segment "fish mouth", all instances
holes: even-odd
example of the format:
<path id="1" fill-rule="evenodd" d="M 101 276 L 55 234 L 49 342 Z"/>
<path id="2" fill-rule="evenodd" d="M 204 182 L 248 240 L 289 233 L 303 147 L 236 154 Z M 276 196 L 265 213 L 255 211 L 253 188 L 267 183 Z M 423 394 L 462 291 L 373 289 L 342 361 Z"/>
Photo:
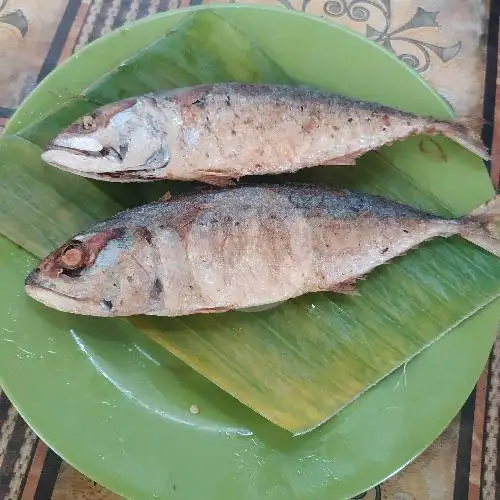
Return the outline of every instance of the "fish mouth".
<path id="1" fill-rule="evenodd" d="M 31 278 L 31 274 L 26 280 L 24 289 L 27 295 L 45 306 L 62 312 L 80 315 L 101 316 L 112 316 L 111 312 L 101 308 L 93 301 L 89 299 L 72 297 L 60 292 L 48 288 L 41 285 Z M 85 313 L 81 312 L 85 309 Z"/>
<path id="2" fill-rule="evenodd" d="M 154 168 L 120 169 L 123 159 L 120 154 L 114 148 L 104 147 L 99 151 L 90 151 L 74 148 L 62 146 L 51 143 L 41 156 L 43 161 L 61 170 L 84 177 L 99 180 L 104 180 L 110 182 L 148 182 L 160 179 L 165 177 L 165 166 L 161 166 Z M 75 158 L 79 157 L 88 162 L 95 160 L 99 161 L 103 160 L 113 165 L 104 167 L 100 171 L 90 165 L 85 169 L 85 165 L 71 166 L 71 163 L 75 163 Z M 108 151 L 111 149 L 117 157 L 111 161 L 103 155 L 103 151 Z M 111 170 L 114 165 L 115 169 Z"/>
<path id="3" fill-rule="evenodd" d="M 96 158 L 101 158 L 105 157 L 104 152 L 105 148 L 104 146 L 99 150 L 94 151 L 90 150 L 80 149 L 73 147 L 58 145 L 55 143 L 50 143 L 46 151 L 46 152 L 53 151 L 66 151 L 73 154 Z M 119 161 L 124 161 L 120 156 Z M 114 150 L 117 154 L 116 150 Z"/>

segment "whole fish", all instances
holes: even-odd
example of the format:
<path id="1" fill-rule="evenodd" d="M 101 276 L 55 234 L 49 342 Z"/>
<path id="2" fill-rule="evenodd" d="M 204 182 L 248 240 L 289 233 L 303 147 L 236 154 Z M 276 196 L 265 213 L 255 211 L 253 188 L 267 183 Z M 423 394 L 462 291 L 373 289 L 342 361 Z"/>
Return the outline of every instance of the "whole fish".
<path id="1" fill-rule="evenodd" d="M 175 316 L 256 307 L 280 302 L 309 292 L 328 291 L 353 294 L 355 281 L 376 267 L 435 237 L 447 237 L 458 234 L 500 258 L 500 240 L 495 227 L 496 219 L 500 217 L 500 195 L 462 218 L 449 219 L 430 214 L 377 196 L 316 186 L 299 184 L 241 186 L 185 195 L 166 201 L 160 201 L 127 210 L 76 235 L 44 259 L 26 278 L 25 289 L 31 297 L 50 307 L 71 313 L 98 316 L 123 316 L 143 314 L 165 316 Z"/>
<path id="2" fill-rule="evenodd" d="M 92 114 L 83 117 L 56 136 L 41 155 L 44 161 L 61 169 L 86 177 L 115 182 L 150 181 L 165 179 L 203 182 L 222 186 L 247 175 L 283 174 L 318 165 L 353 165 L 358 157 L 369 151 L 416 134 L 444 134 L 483 158 L 488 159 L 488 154 L 480 138 L 464 124 L 421 117 L 376 104 L 359 101 L 302 86 L 224 83 L 179 89 L 127 99 L 101 107 Z"/>

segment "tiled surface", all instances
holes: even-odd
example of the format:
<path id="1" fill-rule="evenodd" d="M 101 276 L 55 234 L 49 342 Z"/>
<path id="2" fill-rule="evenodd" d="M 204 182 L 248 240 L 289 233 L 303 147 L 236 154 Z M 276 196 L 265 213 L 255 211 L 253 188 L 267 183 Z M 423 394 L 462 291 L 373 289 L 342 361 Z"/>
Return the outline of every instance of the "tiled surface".
<path id="1" fill-rule="evenodd" d="M 473 0 L 252 0 L 248 2 L 282 6 L 322 17 L 331 22 L 342 24 L 370 38 L 414 66 L 453 106 L 458 115 L 480 115 L 483 107 L 483 94 L 486 15 L 489 11 L 489 1 Z M 188 0 L 0 0 L 0 129 L 4 120 L 41 78 L 76 49 L 126 22 L 160 11 L 190 5 Z M 498 408 L 500 368 L 500 339 L 492 360 L 492 369 L 486 368 L 474 391 L 461 412 L 437 440 L 418 458 L 400 472 L 364 495 L 364 499 L 421 500 L 495 500 L 498 471 Z M 0 391 L 0 499 L 46 500 L 113 499 L 118 497 L 82 475 L 59 458 L 39 440 L 10 405 L 6 397 Z M 500 177 L 500 112 L 497 112 L 494 133 L 496 138 L 493 150 L 492 176 L 495 181 Z M 228 0 L 205 0 L 205 3 L 224 3 Z M 500 105 L 500 90 L 497 101 Z"/>
<path id="2" fill-rule="evenodd" d="M 481 113 L 481 100 L 483 80 L 484 39 L 483 34 L 486 7 L 482 1 L 471 0 L 252 0 L 246 3 L 258 3 L 289 8 L 320 16 L 331 22 L 344 25 L 366 36 L 404 60 L 417 71 L 452 104 L 459 115 Z M 32 89 L 42 70 L 42 75 L 56 64 L 61 55 L 68 55 L 72 48 L 77 48 L 126 22 L 162 10 L 188 5 L 187 0 L 53 0 L 46 2 L 31 0 L 0 0 L 0 43 L 3 66 L 0 83 L 0 107 L 14 108 L 28 91 Z M 206 0 L 201 3 L 227 3 L 227 0 Z M 75 21 L 79 28 L 68 33 L 69 26 Z M 79 26 L 84 20 L 84 27 Z"/>
<path id="3" fill-rule="evenodd" d="M 44 69 L 44 63 L 54 55 L 51 51 L 51 46 L 61 20 L 68 5 L 68 0 L 53 0 L 46 2 L 19 0 L 0 0 L 0 58 L 2 62 L 2 68 L 0 74 L 0 107 L 10 109 L 16 108 L 27 94 L 35 87 L 40 74 Z"/>
<path id="4" fill-rule="evenodd" d="M 313 0 L 257 0 L 250 3 L 280 4 L 288 5 L 297 10 L 320 16 L 326 20 L 343 25 L 369 38 L 404 60 L 421 74 L 453 107 L 458 115 L 480 115 L 482 110 L 481 97 L 484 78 L 483 49 L 483 33 L 487 4 L 481 1 L 469 0 L 374 0 L 367 1 L 337 0 L 317 1 Z M 227 3 L 226 0 L 206 0 L 202 3 Z"/>
<path id="5" fill-rule="evenodd" d="M 363 499 L 368 500 L 384 499 L 399 500 L 449 500 L 453 499 L 454 472 L 459 430 L 459 419 L 455 419 L 435 443 L 403 471 L 376 488 L 367 492 Z M 54 493 L 53 500 L 90 499 L 114 500 L 120 498 L 90 481 L 67 465 L 60 472 Z"/>

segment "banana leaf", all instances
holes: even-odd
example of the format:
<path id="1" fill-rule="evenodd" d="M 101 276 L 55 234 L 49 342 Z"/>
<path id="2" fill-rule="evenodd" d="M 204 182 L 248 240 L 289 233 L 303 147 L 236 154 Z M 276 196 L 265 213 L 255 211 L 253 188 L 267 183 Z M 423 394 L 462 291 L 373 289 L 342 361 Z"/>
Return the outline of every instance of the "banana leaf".
<path id="1" fill-rule="evenodd" d="M 375 384 L 444 335 L 452 335 L 455 327 L 500 296 L 500 260 L 459 238 L 432 241 L 370 274 L 359 286 L 360 296 L 350 297 L 328 294 L 309 294 L 269 310 L 171 318 L 134 317 L 130 320 L 137 328 L 236 399 L 275 424 L 295 434 L 305 433 L 329 419 Z M 66 238 L 122 208 L 155 199 L 167 189 L 176 193 L 192 186 L 173 182 L 144 185 L 122 185 L 99 183 L 63 173 L 40 162 L 40 147 L 64 126 L 99 105 L 120 98 L 152 90 L 227 80 L 247 82 L 296 82 L 259 45 L 225 18 L 207 10 L 186 14 L 178 24 L 135 41 L 138 50 L 126 58 L 108 60 L 106 68 L 94 68 L 94 81 L 83 88 L 71 80 L 60 86 L 52 97 L 49 79 L 40 90 L 47 104 L 34 103 L 29 112 L 21 111 L 0 141 L 2 205 L 0 209 L 0 233 L 40 258 Z M 461 215 L 494 195 L 482 162 L 444 138 L 430 139 L 417 137 L 362 158 L 355 168 L 316 168 L 283 178 L 325 182 L 383 195 L 443 215 Z M 467 190 L 457 189 L 457 178 L 467 186 Z M 110 54 L 117 40 L 116 36 L 109 45 Z M 259 181 L 280 181 L 281 177 Z M 44 315 L 38 307 L 35 314 Z"/>

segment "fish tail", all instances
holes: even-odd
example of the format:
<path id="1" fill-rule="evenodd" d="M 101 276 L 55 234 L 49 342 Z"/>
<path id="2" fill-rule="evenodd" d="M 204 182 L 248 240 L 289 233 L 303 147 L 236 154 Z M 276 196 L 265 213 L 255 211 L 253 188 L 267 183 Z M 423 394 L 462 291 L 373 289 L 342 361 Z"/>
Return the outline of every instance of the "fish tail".
<path id="1" fill-rule="evenodd" d="M 498 257 L 500 257 L 500 195 L 497 194 L 495 197 L 471 212 L 466 216 L 462 218 L 463 227 L 460 233 L 462 237 Z"/>
<path id="2" fill-rule="evenodd" d="M 479 132 L 484 121 L 482 118 L 466 117 L 449 122 L 442 122 L 440 130 L 444 135 L 461 145 L 484 160 L 490 160 L 490 155 L 486 147 L 483 142 Z"/>

